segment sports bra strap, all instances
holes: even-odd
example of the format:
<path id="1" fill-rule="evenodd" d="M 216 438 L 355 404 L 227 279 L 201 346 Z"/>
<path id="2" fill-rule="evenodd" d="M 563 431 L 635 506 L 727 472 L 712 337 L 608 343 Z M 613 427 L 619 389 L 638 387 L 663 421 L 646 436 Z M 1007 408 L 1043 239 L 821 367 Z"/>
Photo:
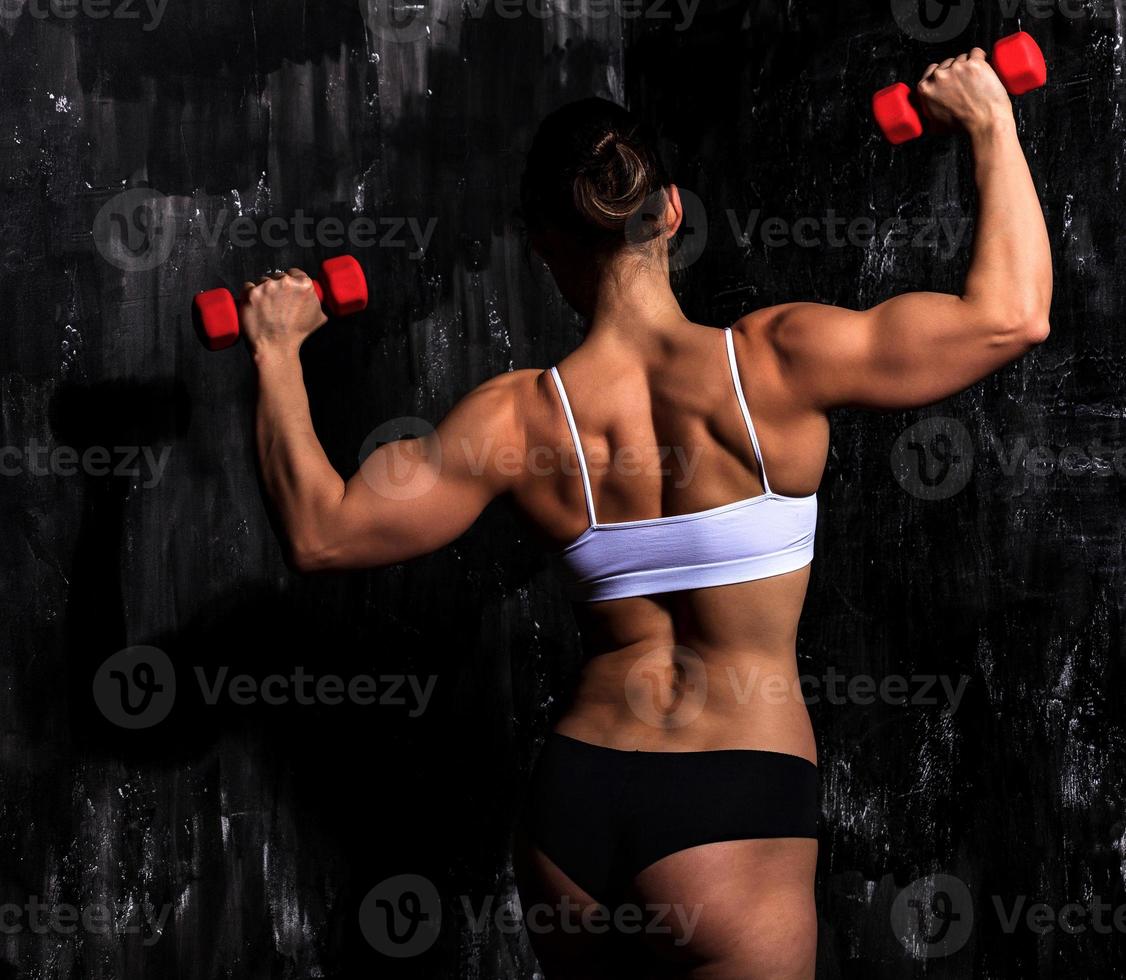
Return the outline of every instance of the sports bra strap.
<path id="1" fill-rule="evenodd" d="M 573 413 L 564 386 L 557 368 L 552 366 L 551 373 L 560 397 L 577 456 L 584 492 L 589 521 L 592 527 L 597 525 L 591 485 L 586 462 Z"/>
<path id="2" fill-rule="evenodd" d="M 725 328 L 727 349 L 732 378 L 738 400 L 754 450 L 755 456 L 760 468 L 764 491 L 768 494 L 772 493 L 767 477 L 760 445 L 745 397 L 735 353 L 732 328 Z"/>

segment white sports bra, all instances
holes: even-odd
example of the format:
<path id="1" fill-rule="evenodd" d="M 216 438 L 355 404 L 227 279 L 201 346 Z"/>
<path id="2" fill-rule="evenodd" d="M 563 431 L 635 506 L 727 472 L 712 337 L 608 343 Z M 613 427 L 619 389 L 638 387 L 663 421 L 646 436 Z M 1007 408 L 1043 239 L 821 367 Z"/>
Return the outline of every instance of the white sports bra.
<path id="1" fill-rule="evenodd" d="M 740 381 L 732 334 L 729 328 L 725 331 L 730 369 L 737 397 L 761 472 L 764 494 L 699 512 L 651 519 L 605 524 L 597 521 L 588 470 L 572 410 L 557 367 L 551 369 L 576 451 L 590 525 L 584 533 L 558 553 L 570 595 L 575 601 L 601 601 L 741 583 L 796 571 L 812 562 L 817 512 L 817 495 L 798 498 L 776 494 L 770 489 L 759 444 Z"/>

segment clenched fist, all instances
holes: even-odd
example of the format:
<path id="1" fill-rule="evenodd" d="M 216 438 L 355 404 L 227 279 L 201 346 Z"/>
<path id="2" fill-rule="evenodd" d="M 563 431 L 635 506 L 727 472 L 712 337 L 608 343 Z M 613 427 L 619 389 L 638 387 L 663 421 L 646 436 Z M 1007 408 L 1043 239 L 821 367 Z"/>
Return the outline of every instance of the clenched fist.
<path id="1" fill-rule="evenodd" d="M 986 52 L 980 48 L 974 48 L 971 52 L 928 66 L 918 86 L 918 95 L 922 108 L 926 115 L 940 126 L 952 128 L 961 127 L 971 133 L 988 127 L 999 120 L 1012 120 L 1012 106 L 1009 95 L 997 74 L 988 62 Z"/>
<path id="2" fill-rule="evenodd" d="M 313 280 L 300 269 L 290 269 L 285 272 L 263 277 L 256 283 L 245 282 L 239 303 L 242 330 L 252 355 L 271 347 L 289 351 L 296 351 L 306 339 L 328 321 L 313 286 Z"/>

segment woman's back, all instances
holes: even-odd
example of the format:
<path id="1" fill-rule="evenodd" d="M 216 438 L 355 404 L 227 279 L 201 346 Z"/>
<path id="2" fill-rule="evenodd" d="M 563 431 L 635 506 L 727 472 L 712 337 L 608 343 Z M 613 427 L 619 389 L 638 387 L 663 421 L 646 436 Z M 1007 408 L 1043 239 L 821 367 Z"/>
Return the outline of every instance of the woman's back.
<path id="1" fill-rule="evenodd" d="M 582 346 L 552 371 L 520 371 L 490 380 L 462 399 L 429 436 L 380 445 L 346 484 L 332 468 L 314 433 L 295 350 L 324 319 L 310 280 L 290 274 L 249 289 L 240 314 L 260 370 L 259 451 L 265 484 L 281 515 L 295 566 L 307 571 L 389 565 L 435 551 L 463 534 L 497 497 L 512 496 L 547 536 L 577 597 L 589 659 L 571 703 L 544 744 L 530 790 L 519 851 L 521 905 L 537 912 L 561 908 L 601 913 L 627 895 L 650 907 L 696 910 L 690 929 L 658 945 L 650 933 L 634 953 L 656 953 L 662 976 L 812 978 L 817 920 L 813 899 L 818 807 L 814 741 L 797 675 L 795 636 L 812 554 L 818 486 L 827 450 L 827 412 L 844 406 L 899 410 L 933 404 L 984 378 L 1045 339 L 1052 291 L 1047 235 L 1004 90 L 978 50 L 930 71 L 919 90 L 932 107 L 973 127 L 983 208 L 964 294 L 905 293 L 863 312 L 803 303 L 763 310 L 724 332 L 689 323 L 670 286 L 668 244 L 684 220 L 679 194 L 661 165 L 656 140 L 621 108 L 593 99 L 559 109 L 537 131 L 520 190 L 529 241 L 589 330 Z M 530 932 L 546 977 L 613 976 L 606 944 L 625 937 L 547 927 Z"/>
<path id="2" fill-rule="evenodd" d="M 513 494 L 569 565 L 578 564 L 591 581 L 578 585 L 580 619 L 589 662 L 561 732 L 611 747 L 692 751 L 710 748 L 767 748 L 813 758 L 812 737 L 796 686 L 795 633 L 808 578 L 816 488 L 824 466 L 828 430 L 823 416 L 799 414 L 785 394 L 766 344 L 755 341 L 770 319 L 767 311 L 727 332 L 683 321 L 638 331 L 598 329 L 556 369 L 532 379 L 532 405 L 526 414 L 528 474 Z M 739 399 L 740 387 L 752 419 L 750 428 Z M 619 570 L 599 578 L 599 562 Z M 585 460 L 589 496 L 574 437 Z M 756 432 L 764 466 L 755 455 Z"/>

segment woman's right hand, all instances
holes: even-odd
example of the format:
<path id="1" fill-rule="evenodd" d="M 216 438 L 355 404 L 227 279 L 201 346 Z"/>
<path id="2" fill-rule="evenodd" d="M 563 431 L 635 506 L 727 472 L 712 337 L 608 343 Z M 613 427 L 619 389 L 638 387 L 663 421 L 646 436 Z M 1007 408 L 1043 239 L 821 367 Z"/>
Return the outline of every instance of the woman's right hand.
<path id="1" fill-rule="evenodd" d="M 257 355 L 276 350 L 288 354 L 296 353 L 306 338 L 327 322 L 327 318 L 317 297 L 311 279 L 301 269 L 294 269 L 261 277 L 257 283 L 245 282 L 240 302 L 240 323 L 242 332 L 251 353 Z"/>
<path id="2" fill-rule="evenodd" d="M 987 60 L 986 51 L 975 47 L 971 52 L 929 66 L 917 87 L 921 105 L 926 115 L 941 127 L 963 128 L 971 134 L 988 128 L 999 120 L 1012 121 L 1013 113 L 1011 100 L 1000 79 Z"/>

